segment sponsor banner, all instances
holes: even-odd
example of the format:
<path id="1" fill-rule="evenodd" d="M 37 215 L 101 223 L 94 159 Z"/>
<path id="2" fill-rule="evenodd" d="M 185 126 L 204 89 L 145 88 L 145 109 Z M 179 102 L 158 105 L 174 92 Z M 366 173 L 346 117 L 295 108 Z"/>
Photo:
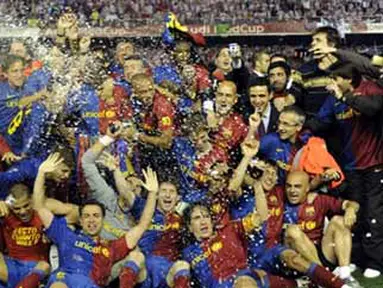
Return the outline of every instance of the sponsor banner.
<path id="1" fill-rule="evenodd" d="M 275 22 L 260 24 L 241 24 L 237 25 L 229 24 L 203 25 L 188 25 L 189 29 L 194 33 L 200 33 L 206 36 L 241 36 L 264 35 L 296 35 L 307 34 L 317 27 L 318 23 L 310 23 L 302 21 L 286 21 L 282 22 Z M 93 37 L 111 38 L 118 37 L 159 37 L 164 29 L 164 25 L 160 24 L 155 24 L 151 25 L 147 25 L 133 26 L 129 28 L 114 28 L 110 27 L 98 28 L 81 28 L 79 32 L 79 36 L 86 35 Z M 41 30 L 37 28 L 5 27 L 0 27 L 0 37 L 37 37 L 42 36 L 49 37 L 53 37 L 57 34 L 55 29 L 47 29 Z M 383 33 L 383 23 L 351 23 L 338 28 L 346 33 Z"/>

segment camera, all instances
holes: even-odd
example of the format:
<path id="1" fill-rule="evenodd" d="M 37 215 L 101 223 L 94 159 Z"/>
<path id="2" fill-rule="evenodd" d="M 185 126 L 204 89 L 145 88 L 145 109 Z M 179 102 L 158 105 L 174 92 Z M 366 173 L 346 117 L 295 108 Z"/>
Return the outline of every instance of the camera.
<path id="1" fill-rule="evenodd" d="M 126 121 L 122 122 L 122 126 L 121 124 L 122 129 L 126 129 L 132 127 L 133 123 L 130 121 Z M 115 123 L 111 123 L 109 126 L 111 133 L 113 133 L 113 134 L 117 132 L 119 128 Z"/>

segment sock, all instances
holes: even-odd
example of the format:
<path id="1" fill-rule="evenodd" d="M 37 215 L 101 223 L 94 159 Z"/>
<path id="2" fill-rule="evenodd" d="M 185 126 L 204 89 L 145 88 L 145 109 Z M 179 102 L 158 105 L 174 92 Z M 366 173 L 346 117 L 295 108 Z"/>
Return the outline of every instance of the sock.
<path id="1" fill-rule="evenodd" d="M 281 287 L 288 288 L 293 288 L 297 287 L 297 284 L 295 280 L 291 279 L 287 279 L 282 277 L 269 274 L 267 275 L 269 282 L 269 287 L 272 288 L 277 288 Z"/>
<path id="2" fill-rule="evenodd" d="M 123 267 L 119 277 L 120 287 L 121 288 L 133 288 L 136 283 L 137 277 L 140 269 L 135 262 L 131 261 L 128 261 Z"/>
<path id="3" fill-rule="evenodd" d="M 351 270 L 349 266 L 342 266 L 340 267 L 339 268 L 339 277 L 342 279 L 346 279 L 350 277 L 351 275 Z"/>
<path id="4" fill-rule="evenodd" d="M 179 270 L 174 277 L 174 288 L 186 288 L 190 287 L 190 272 L 187 270 Z"/>
<path id="5" fill-rule="evenodd" d="M 313 263 L 310 267 L 307 273 L 307 274 L 314 283 L 320 286 L 322 286 L 326 288 L 342 288 L 342 287 L 345 283 L 339 278 L 326 269 L 322 266 Z"/>
<path id="6" fill-rule="evenodd" d="M 39 286 L 41 279 L 42 281 L 45 277 L 46 276 L 44 272 L 40 270 L 34 269 L 30 272 L 30 273 L 21 280 L 16 286 L 16 288 L 36 288 Z"/>

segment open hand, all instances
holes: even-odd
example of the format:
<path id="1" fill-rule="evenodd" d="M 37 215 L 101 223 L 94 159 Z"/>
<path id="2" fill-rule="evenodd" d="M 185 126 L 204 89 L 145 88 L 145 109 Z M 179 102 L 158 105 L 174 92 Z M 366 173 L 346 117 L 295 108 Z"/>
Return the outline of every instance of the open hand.
<path id="1" fill-rule="evenodd" d="M 47 159 L 41 164 L 38 171 L 44 174 L 53 172 L 57 170 L 60 165 L 64 160 L 59 153 L 54 153 L 50 155 L 49 155 Z"/>
<path id="2" fill-rule="evenodd" d="M 146 171 L 144 170 L 142 170 L 145 180 L 146 181 L 141 181 L 141 184 L 148 192 L 153 193 L 157 193 L 159 189 L 159 185 L 156 172 L 154 172 L 149 166 Z"/>

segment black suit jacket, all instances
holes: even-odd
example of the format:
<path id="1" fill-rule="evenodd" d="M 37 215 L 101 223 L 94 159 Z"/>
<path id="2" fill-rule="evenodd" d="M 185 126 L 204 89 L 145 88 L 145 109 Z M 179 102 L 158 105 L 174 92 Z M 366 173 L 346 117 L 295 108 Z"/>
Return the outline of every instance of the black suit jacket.
<path id="1" fill-rule="evenodd" d="M 269 123 L 267 129 L 267 133 L 277 132 L 277 124 L 279 117 L 280 113 L 271 102 L 271 111 Z"/>

